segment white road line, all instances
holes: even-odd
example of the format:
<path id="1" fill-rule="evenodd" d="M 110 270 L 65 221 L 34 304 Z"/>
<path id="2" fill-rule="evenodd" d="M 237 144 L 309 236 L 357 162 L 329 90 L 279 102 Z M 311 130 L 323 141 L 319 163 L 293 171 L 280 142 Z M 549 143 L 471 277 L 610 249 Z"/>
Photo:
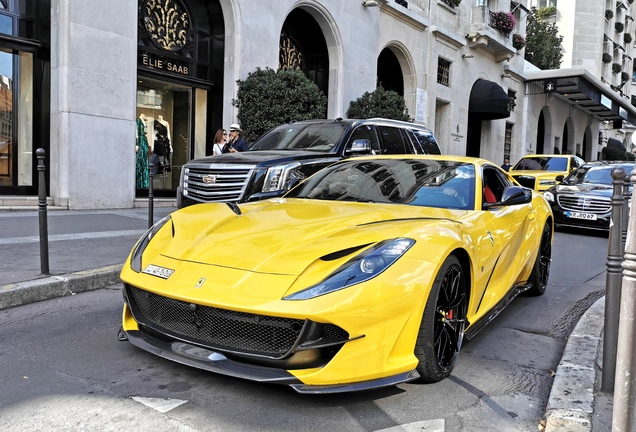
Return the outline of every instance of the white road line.
<path id="1" fill-rule="evenodd" d="M 145 230 L 122 230 L 118 231 L 93 232 L 81 233 L 49 235 L 48 242 L 70 240 L 78 240 L 103 238 L 129 236 L 135 236 L 139 237 L 147 231 Z M 17 237 L 0 239 L 0 246 L 5 245 L 17 244 L 36 243 L 40 241 L 39 236 L 25 236 L 23 237 Z"/>
<path id="2" fill-rule="evenodd" d="M 380 430 L 374 432 L 445 432 L 445 419 L 435 419 L 433 420 L 428 420 L 415 422 L 392 427 Z"/>
<path id="3" fill-rule="evenodd" d="M 187 400 L 157 398 L 139 397 L 133 396 L 132 399 L 142 404 L 162 413 L 165 413 L 187 402 Z"/>

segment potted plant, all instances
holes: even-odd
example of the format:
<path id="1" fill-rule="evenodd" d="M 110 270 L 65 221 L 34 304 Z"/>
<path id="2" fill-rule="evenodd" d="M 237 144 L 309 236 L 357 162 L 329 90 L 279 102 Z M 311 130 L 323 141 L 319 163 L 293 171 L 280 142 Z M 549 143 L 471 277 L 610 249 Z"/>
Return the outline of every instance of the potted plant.
<path id="1" fill-rule="evenodd" d="M 524 37 L 519 34 L 513 34 L 512 39 L 512 43 L 514 48 L 518 50 L 519 50 L 525 47 L 526 43 L 526 41 Z"/>
<path id="2" fill-rule="evenodd" d="M 632 42 L 632 35 L 629 33 L 624 33 L 623 39 L 625 44 L 628 44 Z"/>
<path id="3" fill-rule="evenodd" d="M 612 60 L 612 56 L 608 53 L 603 53 L 602 58 L 603 63 L 605 64 L 609 64 Z"/>
<path id="4" fill-rule="evenodd" d="M 614 16 L 614 12 L 612 10 L 608 9 L 605 12 L 605 16 L 606 20 L 611 20 Z"/>
<path id="5" fill-rule="evenodd" d="M 508 12 L 500 11 L 492 14 L 491 25 L 494 29 L 506 36 L 510 34 L 513 30 L 516 24 L 516 20 L 512 14 Z"/>
<path id="6" fill-rule="evenodd" d="M 619 33 L 623 32 L 624 28 L 624 24 L 621 22 L 616 22 L 615 25 L 615 30 L 618 34 Z"/>
<path id="7" fill-rule="evenodd" d="M 612 66 L 612 71 L 614 74 L 618 74 L 619 73 L 622 71 L 622 65 L 618 63 L 613 63 Z"/>
<path id="8" fill-rule="evenodd" d="M 624 72 L 621 72 L 621 82 L 625 82 L 629 80 L 630 79 L 630 75 L 626 72 L 622 71 Z"/>

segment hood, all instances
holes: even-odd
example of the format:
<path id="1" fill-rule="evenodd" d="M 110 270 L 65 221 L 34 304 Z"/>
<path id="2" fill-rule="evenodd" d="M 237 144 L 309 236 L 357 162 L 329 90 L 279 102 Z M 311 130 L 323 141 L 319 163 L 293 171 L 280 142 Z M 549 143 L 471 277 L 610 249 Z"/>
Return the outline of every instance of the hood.
<path id="1" fill-rule="evenodd" d="M 294 161 L 315 160 L 318 158 L 333 158 L 334 162 L 340 159 L 339 155 L 335 153 L 327 153 L 307 151 L 281 150 L 248 151 L 242 152 L 230 153 L 195 159 L 189 162 L 189 164 L 242 164 L 267 166 Z"/>
<path id="2" fill-rule="evenodd" d="M 160 253 L 170 258 L 271 274 L 298 275 L 313 262 L 329 254 L 340 253 L 337 258 L 354 253 L 359 249 L 382 240 L 405 236 L 421 236 L 425 226 L 429 225 L 437 231 L 440 223 L 454 224 L 450 218 L 467 212 L 400 205 L 383 205 L 363 203 L 339 203 L 337 207 L 326 201 L 291 199 L 278 199 L 241 206 L 243 214 L 237 215 L 225 204 L 202 204 L 188 207 L 172 214 L 174 237 Z"/>
<path id="3" fill-rule="evenodd" d="M 577 194 L 581 193 L 590 196 L 597 196 L 606 197 L 610 198 L 613 193 L 613 187 L 608 185 L 603 185 L 586 183 L 576 184 L 577 185 L 560 184 L 556 186 L 554 190 L 558 193 L 572 193 Z"/>

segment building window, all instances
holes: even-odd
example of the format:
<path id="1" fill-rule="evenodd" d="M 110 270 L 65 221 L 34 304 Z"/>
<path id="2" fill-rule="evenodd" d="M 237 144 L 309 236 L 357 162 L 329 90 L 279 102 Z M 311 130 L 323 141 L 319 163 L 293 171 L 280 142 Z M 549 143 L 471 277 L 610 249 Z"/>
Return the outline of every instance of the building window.
<path id="1" fill-rule="evenodd" d="M 395 0 L 395 3 L 402 6 L 406 8 L 408 8 L 408 2 L 405 0 Z"/>
<path id="2" fill-rule="evenodd" d="M 504 157 L 506 158 L 510 158 L 512 137 L 513 125 L 512 123 L 506 123 L 505 135 L 504 146 Z"/>
<path id="3" fill-rule="evenodd" d="M 449 86 L 449 78 L 451 61 L 438 56 L 437 78 L 437 82 L 442 85 Z"/>
<path id="4" fill-rule="evenodd" d="M 551 6 L 557 7 L 557 0 L 539 0 L 538 5 L 539 8 L 543 8 Z"/>
<path id="5" fill-rule="evenodd" d="M 509 88 L 508 92 L 509 102 L 508 106 L 508 110 L 511 112 L 513 112 L 516 105 L 516 93 L 514 90 L 510 90 Z"/>

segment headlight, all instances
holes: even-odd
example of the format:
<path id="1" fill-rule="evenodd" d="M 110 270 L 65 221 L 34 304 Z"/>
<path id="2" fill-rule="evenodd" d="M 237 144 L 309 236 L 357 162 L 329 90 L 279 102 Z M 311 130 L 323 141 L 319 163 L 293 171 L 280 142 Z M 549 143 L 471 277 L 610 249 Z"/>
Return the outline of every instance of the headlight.
<path id="1" fill-rule="evenodd" d="M 555 200 L 554 194 L 550 191 L 546 191 L 542 193 L 544 197 L 548 202 L 554 202 Z"/>
<path id="2" fill-rule="evenodd" d="M 556 185 L 556 180 L 552 179 L 550 180 L 540 180 L 539 184 L 543 186 L 552 186 Z"/>
<path id="3" fill-rule="evenodd" d="M 189 170 L 185 165 L 181 171 L 181 173 L 179 183 L 179 188 L 180 186 L 183 195 L 186 196 L 188 195 L 188 191 L 184 188 L 185 183 L 188 179 L 188 174 Z"/>
<path id="4" fill-rule="evenodd" d="M 287 190 L 286 185 L 290 175 L 290 172 L 300 165 L 299 161 L 293 163 L 276 166 L 268 169 L 266 175 L 263 187 L 261 192 L 266 192 L 282 190 Z"/>
<path id="5" fill-rule="evenodd" d="M 142 236 L 135 246 L 132 253 L 131 260 L 130 264 L 132 269 L 137 272 L 141 272 L 142 268 L 142 256 L 144 251 L 155 234 L 172 218 L 168 215 L 157 222 Z"/>
<path id="6" fill-rule="evenodd" d="M 290 295 L 283 298 L 283 300 L 304 300 L 313 298 L 349 287 L 364 282 L 377 276 L 389 267 L 403 255 L 415 242 L 415 240 L 406 238 L 399 238 L 381 242 L 353 258 L 322 281 L 316 285 Z"/>

